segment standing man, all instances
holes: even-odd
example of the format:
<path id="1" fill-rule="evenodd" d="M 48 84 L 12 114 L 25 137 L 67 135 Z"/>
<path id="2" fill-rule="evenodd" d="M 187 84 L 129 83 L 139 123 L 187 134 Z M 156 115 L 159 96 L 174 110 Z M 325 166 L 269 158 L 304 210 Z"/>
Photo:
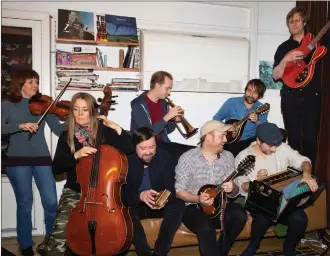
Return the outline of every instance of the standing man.
<path id="1" fill-rule="evenodd" d="M 142 256 L 154 255 L 161 256 L 167 256 L 171 246 L 174 236 L 182 221 L 182 217 L 184 209 L 184 202 L 176 198 L 174 186 L 174 172 L 176 163 L 175 159 L 168 152 L 161 149 L 156 146 L 156 141 L 154 132 L 148 127 L 142 127 L 135 130 L 133 137 L 133 142 L 136 146 L 136 152 L 128 156 L 129 168 L 126 183 L 123 188 L 122 198 L 124 204 L 130 208 L 130 213 L 133 224 L 133 243 L 135 247 L 137 255 Z M 147 218 L 163 218 L 159 233 L 154 248 L 154 253 L 152 254 L 142 225 L 140 221 Z M 155 205 L 155 197 L 164 189 L 170 190 L 171 194 L 166 204 L 158 206 Z"/>
<path id="2" fill-rule="evenodd" d="M 302 154 L 307 156 L 312 162 L 313 167 L 315 168 L 317 152 L 317 141 L 320 123 L 321 101 L 321 62 L 317 62 L 315 68 L 315 72 L 311 81 L 303 88 L 291 88 L 284 84 L 281 90 L 281 107 L 285 128 L 288 134 L 288 143 L 293 149 L 297 150 Z M 308 20 L 306 12 L 303 8 L 295 7 L 288 14 L 286 18 L 286 23 L 291 34 L 290 38 L 279 46 L 274 57 L 274 63 L 273 76 L 274 80 L 281 80 L 287 63 L 289 62 L 303 59 L 303 52 L 294 50 L 295 48 L 299 47 L 305 34 L 305 30 Z"/>
<path id="3" fill-rule="evenodd" d="M 226 206 L 224 216 L 224 231 L 217 242 L 216 235 L 216 229 L 221 227 L 220 214 L 216 217 L 212 219 L 201 210 L 199 205 L 212 205 L 214 200 L 208 193 L 204 193 L 198 194 L 199 189 L 206 184 L 213 184 L 218 185 L 229 175 L 234 171 L 234 156 L 229 152 L 222 149 L 226 141 L 226 136 L 227 130 L 232 126 L 226 125 L 216 120 L 212 120 L 204 124 L 200 131 L 200 147 L 192 149 L 182 155 L 175 170 L 176 174 L 176 181 L 175 186 L 177 197 L 186 202 L 186 205 L 183 218 L 183 222 L 185 226 L 197 235 L 201 255 L 208 256 L 224 256 L 228 255 L 229 251 L 237 237 L 245 226 L 246 220 L 246 212 L 240 204 L 229 202 Z M 222 184 L 222 189 L 227 193 L 229 197 L 236 197 L 239 192 L 238 186 L 234 182 L 230 181 Z"/>
<path id="4" fill-rule="evenodd" d="M 259 124 L 267 121 L 268 112 L 262 115 L 258 116 L 254 111 L 263 104 L 258 100 L 263 97 L 266 90 L 265 84 L 259 79 L 253 79 L 247 82 L 245 89 L 245 93 L 243 97 L 237 97 L 229 98 L 222 106 L 218 111 L 213 118 L 213 120 L 217 120 L 223 122 L 233 119 L 240 120 L 249 114 L 249 119 L 246 124 L 243 131 L 242 135 L 239 141 L 224 145 L 224 149 L 229 151 L 236 157 L 237 154 L 250 145 L 251 142 L 255 141 L 256 126 Z"/>
<path id="5" fill-rule="evenodd" d="M 300 182 L 305 183 L 309 186 L 311 191 L 315 192 L 318 188 L 316 181 L 312 178 L 311 173 L 312 166 L 308 158 L 299 154 L 298 151 L 294 150 L 287 144 L 282 142 L 283 135 L 280 129 L 274 123 L 265 123 L 257 126 L 257 140 L 239 154 L 236 158 L 236 166 L 248 155 L 253 155 L 256 157 L 255 168 L 246 176 L 241 176 L 237 178 L 237 183 L 241 191 L 241 194 L 247 197 L 249 188 L 249 182 L 269 176 L 285 170 L 290 166 L 299 169 L 303 172 L 303 176 Z M 281 216 L 278 222 L 288 226 L 288 230 L 283 247 L 283 251 L 286 256 L 295 255 L 295 248 L 305 232 L 308 222 L 308 217 L 302 208 L 298 208 L 292 212 L 288 213 Z M 241 255 L 244 256 L 251 256 L 255 255 L 268 228 L 276 223 L 255 211 L 249 211 L 253 219 L 251 229 L 251 238 L 248 246 Z"/>
<path id="6" fill-rule="evenodd" d="M 173 84 L 173 78 L 170 73 L 163 71 L 158 71 L 152 75 L 150 83 L 150 90 L 143 93 L 131 102 L 131 120 L 130 131 L 132 135 L 136 129 L 142 127 L 150 127 L 155 133 L 157 139 L 166 142 L 171 142 L 167 135 L 175 131 L 175 125 L 174 121 L 178 122 L 180 121 L 179 117 L 183 115 L 183 110 L 181 107 L 177 106 L 167 110 L 167 105 L 165 100 L 170 94 Z"/>

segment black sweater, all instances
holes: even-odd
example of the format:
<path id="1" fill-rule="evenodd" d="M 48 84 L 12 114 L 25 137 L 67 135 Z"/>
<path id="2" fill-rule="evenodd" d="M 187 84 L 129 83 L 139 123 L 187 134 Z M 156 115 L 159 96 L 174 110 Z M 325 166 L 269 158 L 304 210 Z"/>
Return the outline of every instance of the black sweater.
<path id="1" fill-rule="evenodd" d="M 167 189 L 171 191 L 170 200 L 176 197 L 174 185 L 175 181 L 175 168 L 176 162 L 172 156 L 166 151 L 157 147 L 157 153 L 148 167 L 149 171 L 151 187 L 154 190 L 158 192 L 162 190 Z M 128 160 L 129 166 L 127 178 L 126 180 L 127 184 L 123 185 L 122 194 L 122 199 L 124 204 L 128 207 L 137 206 L 143 202 L 139 199 L 140 194 L 139 189 L 142 182 L 144 171 L 144 165 L 140 158 L 135 153 L 128 155 Z"/>
<path id="2" fill-rule="evenodd" d="M 59 138 L 55 154 L 52 165 L 54 174 L 59 174 L 67 172 L 67 181 L 64 187 L 69 188 L 76 191 L 80 193 L 81 191 L 79 183 L 77 183 L 76 166 L 79 161 L 75 159 L 74 154 L 75 153 L 71 153 L 71 150 L 67 142 L 67 130 L 61 133 Z M 103 132 L 104 144 L 112 146 L 118 150 L 126 154 L 132 153 L 134 150 L 134 148 L 129 134 L 123 129 L 121 135 L 118 135 L 116 131 L 103 125 Z M 75 137 L 74 139 L 75 144 L 76 152 L 83 147 Z"/>

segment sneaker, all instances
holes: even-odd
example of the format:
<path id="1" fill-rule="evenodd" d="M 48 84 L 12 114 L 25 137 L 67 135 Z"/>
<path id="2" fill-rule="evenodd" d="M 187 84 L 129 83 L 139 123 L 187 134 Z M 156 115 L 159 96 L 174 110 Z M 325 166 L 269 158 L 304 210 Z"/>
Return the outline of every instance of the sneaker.
<path id="1" fill-rule="evenodd" d="M 22 256 L 33 256 L 34 255 L 34 251 L 33 251 L 32 247 L 30 247 L 23 249 L 21 252 Z"/>

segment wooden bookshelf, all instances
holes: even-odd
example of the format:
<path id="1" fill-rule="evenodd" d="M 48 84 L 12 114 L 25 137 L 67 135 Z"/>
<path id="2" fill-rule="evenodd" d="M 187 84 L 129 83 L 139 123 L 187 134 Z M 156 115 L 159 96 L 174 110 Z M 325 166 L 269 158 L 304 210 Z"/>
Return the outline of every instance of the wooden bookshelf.
<path id="1" fill-rule="evenodd" d="M 133 68 L 123 68 L 105 67 L 99 67 L 92 65 L 56 65 L 56 68 L 60 68 L 75 69 L 90 69 L 104 71 L 112 71 L 129 72 L 139 72 L 139 69 Z"/>
<path id="2" fill-rule="evenodd" d="M 73 87 L 67 87 L 66 91 L 67 90 L 80 91 L 102 91 L 105 89 L 103 88 L 85 88 L 81 87 L 83 88 Z M 62 90 L 64 88 L 62 87 L 58 87 L 58 86 L 54 89 L 58 90 Z"/>
<path id="3" fill-rule="evenodd" d="M 57 38 L 56 41 L 56 43 L 67 44 L 78 44 L 91 45 L 110 46 L 118 47 L 123 46 L 139 46 L 139 43 L 137 42 L 99 42 L 87 40 L 71 39 Z"/>
<path id="4" fill-rule="evenodd" d="M 67 90 L 78 91 L 102 91 L 105 89 L 103 88 L 85 88 L 81 87 L 83 88 L 73 87 L 67 87 L 66 91 Z M 122 92 L 136 92 L 139 90 L 119 90 L 113 89 L 112 91 L 113 93 Z M 60 91 L 64 88 L 62 87 L 58 87 L 58 85 L 55 89 L 55 90 Z"/>

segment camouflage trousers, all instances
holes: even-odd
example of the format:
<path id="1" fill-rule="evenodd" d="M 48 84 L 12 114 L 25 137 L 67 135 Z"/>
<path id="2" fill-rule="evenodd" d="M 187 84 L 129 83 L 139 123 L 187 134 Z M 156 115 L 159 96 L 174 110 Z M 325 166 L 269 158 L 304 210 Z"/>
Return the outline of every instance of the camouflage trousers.
<path id="1" fill-rule="evenodd" d="M 47 255 L 52 256 L 58 256 L 63 255 L 67 247 L 66 240 L 66 228 L 68 220 L 71 214 L 71 210 L 75 207 L 78 202 L 80 198 L 80 193 L 68 188 L 64 188 L 59 202 L 55 220 L 52 233 L 48 240 L 46 244 L 47 246 L 47 251 L 48 251 Z"/>

